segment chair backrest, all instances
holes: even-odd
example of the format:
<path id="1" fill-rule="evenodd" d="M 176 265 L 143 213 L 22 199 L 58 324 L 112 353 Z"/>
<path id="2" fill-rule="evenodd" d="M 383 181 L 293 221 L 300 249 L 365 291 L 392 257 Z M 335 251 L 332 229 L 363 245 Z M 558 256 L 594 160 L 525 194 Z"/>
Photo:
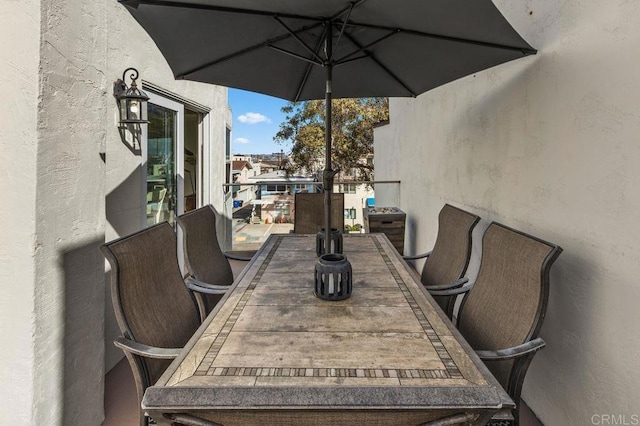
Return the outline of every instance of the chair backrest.
<path id="1" fill-rule="evenodd" d="M 479 272 L 473 287 L 463 299 L 458 316 L 458 329 L 475 350 L 495 350 L 509 348 L 526 342 L 537 337 L 545 315 L 549 290 L 549 270 L 561 252 L 560 247 L 507 227 L 493 221 L 485 232 L 482 245 L 482 258 Z M 513 398 L 519 399 L 519 393 L 526 370 L 518 372 L 523 367 L 514 364 L 514 360 L 487 362 L 489 369 Z M 514 379 L 518 374 L 522 375 L 520 383 L 515 383 Z"/>
<path id="2" fill-rule="evenodd" d="M 464 276 L 470 260 L 472 245 L 472 231 L 480 220 L 478 216 L 445 203 L 438 216 L 438 233 L 434 247 L 423 268 L 421 276 L 421 283 L 427 287 L 451 283 Z"/>
<path id="3" fill-rule="evenodd" d="M 166 221 L 123 238 L 102 245 L 101 250 L 111 265 L 111 290 L 114 309 L 120 330 L 126 338 L 151 346 L 167 348 L 178 348 L 184 346 L 200 324 L 199 314 L 193 299 L 183 281 L 177 259 L 177 240 L 173 229 Z M 140 359 L 148 373 L 147 385 L 156 382 L 169 364 L 171 360 Z"/>
<path id="4" fill-rule="evenodd" d="M 183 243 L 186 266 L 188 270 L 195 278 L 208 284 L 221 285 L 230 285 L 234 282 L 233 272 L 227 259 L 222 251 L 217 238 L 216 223 L 217 213 L 211 204 L 193 210 L 178 217 L 178 223 L 183 231 Z"/>
<path id="5" fill-rule="evenodd" d="M 315 234 L 324 228 L 324 193 L 295 193 L 295 200 L 294 227 L 294 233 L 299 234 Z M 331 204 L 331 209 L 332 213 L 331 220 L 331 224 L 332 228 L 336 228 L 342 233 L 344 229 L 344 193 L 332 193 Z"/>

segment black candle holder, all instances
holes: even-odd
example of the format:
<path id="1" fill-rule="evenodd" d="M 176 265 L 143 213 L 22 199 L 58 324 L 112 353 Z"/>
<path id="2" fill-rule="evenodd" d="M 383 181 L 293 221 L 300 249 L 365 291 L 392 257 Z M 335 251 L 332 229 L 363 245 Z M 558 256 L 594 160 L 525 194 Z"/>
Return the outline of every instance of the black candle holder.
<path id="1" fill-rule="evenodd" d="M 327 254 L 335 253 L 340 254 L 343 252 L 343 237 L 341 231 L 336 228 L 331 228 L 331 233 L 329 243 L 334 248 L 328 253 L 326 252 L 325 237 L 325 228 L 321 228 L 320 232 L 317 233 L 316 240 L 316 253 L 318 257 Z"/>
<path id="2" fill-rule="evenodd" d="M 352 270 L 351 265 L 345 256 L 341 254 L 328 254 L 320 256 L 315 267 L 315 295 L 322 299 L 332 301 L 343 300 L 351 296 L 352 291 Z"/>

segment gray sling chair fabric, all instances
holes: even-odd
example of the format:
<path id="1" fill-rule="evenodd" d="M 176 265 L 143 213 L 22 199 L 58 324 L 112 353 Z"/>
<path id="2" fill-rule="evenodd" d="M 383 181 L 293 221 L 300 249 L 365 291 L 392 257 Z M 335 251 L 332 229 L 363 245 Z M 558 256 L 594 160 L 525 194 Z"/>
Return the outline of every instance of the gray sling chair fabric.
<path id="1" fill-rule="evenodd" d="M 216 222 L 217 213 L 212 205 L 207 205 L 186 213 L 178 217 L 178 223 L 183 232 L 183 243 L 186 266 L 189 274 L 185 282 L 194 293 L 197 301 L 203 312 L 208 315 L 234 280 L 233 272 L 228 259 L 244 261 L 250 261 L 251 257 L 236 256 L 223 252 L 217 239 Z M 200 291 L 204 288 L 212 291 L 206 292 Z"/>
<path id="2" fill-rule="evenodd" d="M 427 257 L 427 260 L 423 267 L 420 280 L 427 290 L 444 290 L 459 287 L 466 283 L 468 279 L 464 277 L 470 260 L 472 245 L 472 231 L 480 220 L 479 216 L 445 203 L 438 216 L 438 234 L 432 251 L 414 256 L 404 256 L 404 260 L 414 260 Z M 435 296 L 434 298 L 450 319 L 452 319 L 455 300 L 455 296 Z"/>
<path id="3" fill-rule="evenodd" d="M 166 221 L 159 224 L 114 241 L 102 245 L 100 249 L 112 267 L 110 272 L 112 301 L 118 325 L 122 334 L 114 343 L 123 350 L 130 364 L 135 380 L 139 404 L 146 388 L 156 382 L 199 326 L 201 317 L 190 293 L 184 283 L 177 259 L 177 240 L 173 229 Z M 148 420 L 141 410 L 140 415 L 140 425 L 146 425 Z"/>
<path id="4" fill-rule="evenodd" d="M 480 270 L 473 286 L 466 285 L 461 288 L 435 293 L 442 294 L 465 294 L 459 310 L 457 326 L 459 330 L 515 402 L 514 423 L 518 425 L 520 395 L 526 373 L 535 353 L 546 345 L 538 336 L 546 312 L 549 290 L 549 270 L 562 251 L 560 247 L 494 222 L 487 229 L 483 238 Z"/>

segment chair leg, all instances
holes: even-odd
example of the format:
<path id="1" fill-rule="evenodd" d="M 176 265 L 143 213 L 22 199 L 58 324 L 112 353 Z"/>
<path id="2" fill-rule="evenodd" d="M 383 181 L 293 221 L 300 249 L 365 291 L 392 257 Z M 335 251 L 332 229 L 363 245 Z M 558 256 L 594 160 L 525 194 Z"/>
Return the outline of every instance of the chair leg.
<path id="1" fill-rule="evenodd" d="M 137 356 L 126 351 L 124 351 L 126 357 L 130 365 L 131 370 L 133 374 L 135 383 L 138 402 L 138 406 L 140 407 L 145 390 L 147 386 L 147 373 L 144 366 Z M 139 426 L 149 426 L 149 419 L 142 408 L 139 408 Z"/>

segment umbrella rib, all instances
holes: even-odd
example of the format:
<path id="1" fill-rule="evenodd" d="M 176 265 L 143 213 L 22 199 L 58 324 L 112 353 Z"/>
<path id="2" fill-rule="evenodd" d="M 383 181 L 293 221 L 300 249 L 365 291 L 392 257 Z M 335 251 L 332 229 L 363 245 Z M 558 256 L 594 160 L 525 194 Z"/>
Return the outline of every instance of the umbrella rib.
<path id="1" fill-rule="evenodd" d="M 349 58 L 379 43 L 396 34 L 398 34 L 398 30 L 389 33 L 370 43 L 361 47 L 354 51 L 342 57 L 336 61 L 336 65 L 341 65 L 346 59 L 349 63 L 352 61 L 347 59 Z M 370 56 L 368 54 L 364 56 Z"/>
<path id="2" fill-rule="evenodd" d="M 341 29 L 338 37 L 336 43 L 336 47 L 333 51 L 332 57 L 327 59 L 330 63 L 336 54 L 340 44 L 343 35 L 347 25 L 346 25 L 349 21 L 352 11 L 367 0 L 359 0 L 352 3 L 346 8 L 334 15 L 329 21 L 332 23 L 336 21 L 341 16 L 347 13 L 347 16 L 341 24 Z"/>
<path id="3" fill-rule="evenodd" d="M 351 2 L 350 5 L 334 15 L 334 16 L 329 19 L 329 21 L 334 21 L 339 17 L 348 12 L 349 12 L 349 15 L 353 9 L 359 6 L 367 0 L 357 0 L 359 1 Z"/>
<path id="4" fill-rule="evenodd" d="M 520 47 L 476 40 L 467 39 L 459 37 L 449 36 L 419 31 L 385 26 L 355 22 L 353 21 L 347 23 L 348 26 L 354 26 L 364 28 L 377 29 L 382 30 L 395 31 L 418 36 L 443 40 L 455 42 L 475 45 L 492 48 L 502 49 L 521 52 L 525 55 L 536 54 L 538 50 L 528 47 Z"/>
<path id="5" fill-rule="evenodd" d="M 348 63 L 357 61 L 362 59 L 371 58 L 371 53 L 364 53 L 366 54 L 349 59 L 348 59 L 338 62 L 335 63 L 335 66 L 340 66 Z"/>
<path id="6" fill-rule="evenodd" d="M 281 41 L 290 37 L 290 34 L 285 34 L 278 37 L 250 46 L 246 48 L 217 59 L 175 76 L 179 79 L 188 75 L 202 70 L 209 67 L 214 66 L 220 63 L 248 53 L 276 42 Z M 317 23 L 303 27 L 295 32 L 297 33 L 307 31 L 322 25 L 322 23 Z M 308 61 L 308 57 L 304 59 Z"/>
<path id="7" fill-rule="evenodd" d="M 270 44 L 268 44 L 267 47 L 298 59 L 313 64 L 322 66 L 323 64 L 324 63 L 320 62 L 314 60 L 310 58 L 305 57 L 296 53 L 281 48 Z"/>
<path id="8" fill-rule="evenodd" d="M 298 85 L 298 89 L 296 95 L 294 99 L 295 102 L 298 102 L 302 93 L 302 91 L 306 85 L 311 73 L 312 68 L 314 64 L 313 63 L 309 63 L 306 68 L 305 73 L 300 84 Z M 320 38 L 316 47 L 316 54 L 320 51 L 324 41 L 327 35 L 328 28 L 329 27 L 325 26 L 322 36 Z"/>
<path id="9" fill-rule="evenodd" d="M 335 50 L 333 50 L 331 58 L 328 58 L 328 61 L 331 62 L 336 54 L 337 51 L 340 45 L 340 42 L 343 36 L 344 32 L 346 28 L 346 25 L 355 6 L 356 6 L 355 3 L 351 3 L 351 5 L 347 12 L 346 11 L 347 15 L 342 25 L 341 24 L 340 32 L 337 39 L 336 44 Z"/>
<path id="10" fill-rule="evenodd" d="M 318 54 L 311 49 L 307 44 L 277 16 L 274 16 L 274 18 L 300 45 L 306 50 L 313 55 L 318 62 L 322 62 L 322 58 L 320 58 Z M 282 49 L 276 48 L 276 50 L 280 50 Z M 298 54 L 293 56 L 299 56 Z M 268 46 L 274 48 L 273 46 Z"/>
<path id="11" fill-rule="evenodd" d="M 413 90 L 394 73 L 377 58 L 374 54 L 370 52 L 364 51 L 375 63 L 391 77 L 399 84 L 409 92 L 413 97 L 417 97 L 417 93 Z M 350 35 L 347 33 L 344 35 L 353 43 L 361 49 L 364 49 L 362 45 Z"/>
<path id="12" fill-rule="evenodd" d="M 211 5 L 194 3 L 159 0 L 117 0 L 121 3 L 127 4 L 130 3 L 137 8 L 136 4 L 182 8 L 190 9 L 216 11 L 221 12 L 262 16 L 267 16 L 271 17 L 275 15 L 285 18 L 308 20 L 320 22 L 324 21 L 326 18 L 294 14 L 282 13 L 278 13 L 271 11 L 245 9 Z"/>

